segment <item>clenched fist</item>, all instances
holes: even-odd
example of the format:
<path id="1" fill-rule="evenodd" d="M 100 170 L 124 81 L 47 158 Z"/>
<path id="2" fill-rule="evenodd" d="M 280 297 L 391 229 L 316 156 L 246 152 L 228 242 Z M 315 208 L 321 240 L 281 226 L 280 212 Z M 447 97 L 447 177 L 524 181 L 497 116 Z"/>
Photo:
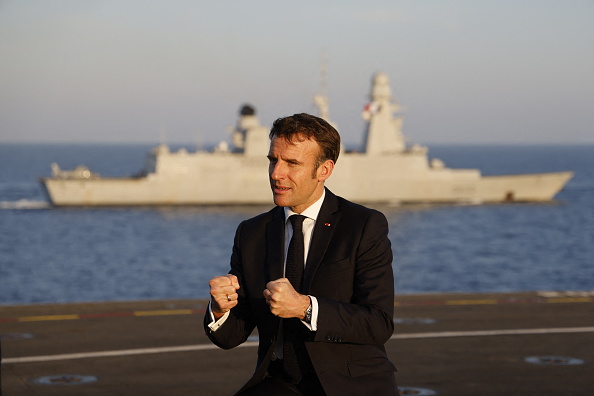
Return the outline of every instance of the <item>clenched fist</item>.
<path id="1" fill-rule="evenodd" d="M 238 301 L 238 296 L 237 291 L 240 287 L 238 280 L 238 278 L 234 275 L 229 274 L 225 276 L 217 276 L 209 281 L 211 300 L 211 310 L 214 316 L 217 320 L 224 315 L 224 314 L 237 305 Z"/>
<path id="2" fill-rule="evenodd" d="M 280 278 L 267 284 L 263 294 L 273 314 L 282 318 L 290 318 L 295 317 L 301 319 L 305 319 L 305 312 L 310 304 L 310 300 L 308 296 L 298 293 L 293 287 L 288 279 L 284 278 Z"/>

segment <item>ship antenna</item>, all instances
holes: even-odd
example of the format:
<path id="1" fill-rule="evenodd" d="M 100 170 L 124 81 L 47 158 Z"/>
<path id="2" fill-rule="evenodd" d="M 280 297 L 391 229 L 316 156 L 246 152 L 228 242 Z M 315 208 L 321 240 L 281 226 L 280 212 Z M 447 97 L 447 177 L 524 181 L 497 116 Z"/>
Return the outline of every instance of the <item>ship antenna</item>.
<path id="1" fill-rule="evenodd" d="M 322 52 L 320 70 L 320 94 L 324 96 L 325 97 L 327 97 L 327 73 L 328 69 L 327 60 L 327 54 L 325 48 Z"/>
<path id="2" fill-rule="evenodd" d="M 166 132 L 164 127 L 161 127 L 159 133 L 159 144 L 162 145 L 166 143 Z"/>
<path id="3" fill-rule="evenodd" d="M 319 117 L 328 121 L 329 119 L 329 107 L 327 93 L 327 59 L 326 52 L 327 51 L 323 50 L 320 68 L 320 84 L 319 93 L 314 96 L 314 103 L 317 108 Z"/>

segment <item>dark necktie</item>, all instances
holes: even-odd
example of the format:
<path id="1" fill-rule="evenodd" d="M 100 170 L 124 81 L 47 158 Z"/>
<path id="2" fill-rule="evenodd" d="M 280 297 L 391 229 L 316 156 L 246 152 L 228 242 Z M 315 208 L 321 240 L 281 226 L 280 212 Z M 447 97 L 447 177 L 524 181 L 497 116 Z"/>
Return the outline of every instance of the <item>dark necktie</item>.
<path id="1" fill-rule="evenodd" d="M 286 263 L 285 276 L 291 283 L 294 289 L 298 292 L 300 291 L 304 267 L 304 243 L 302 227 L 303 222 L 306 217 L 301 215 L 293 215 L 288 218 L 292 222 L 293 234 L 288 249 Z"/>
<path id="2" fill-rule="evenodd" d="M 304 244 L 302 226 L 305 216 L 299 215 L 293 215 L 289 217 L 292 224 L 293 234 L 288 248 L 285 271 L 285 276 L 290 282 L 298 293 L 301 287 L 304 267 Z M 283 350 L 283 360 L 285 372 L 287 373 L 292 383 L 298 383 L 301 378 L 301 374 L 296 353 L 295 348 L 297 342 L 302 342 L 299 338 L 299 326 L 304 326 L 295 318 L 291 318 L 283 320 L 283 333 L 284 337 Z"/>

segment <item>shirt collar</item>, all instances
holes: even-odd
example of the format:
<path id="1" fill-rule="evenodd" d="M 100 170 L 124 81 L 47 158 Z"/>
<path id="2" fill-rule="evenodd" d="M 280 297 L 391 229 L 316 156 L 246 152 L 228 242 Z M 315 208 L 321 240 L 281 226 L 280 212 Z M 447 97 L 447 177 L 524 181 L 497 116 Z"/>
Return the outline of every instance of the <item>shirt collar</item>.
<path id="1" fill-rule="evenodd" d="M 314 203 L 306 209 L 300 214 L 316 221 L 325 197 L 325 188 L 321 197 Z M 285 221 L 292 215 L 297 213 L 293 212 L 289 207 L 284 207 Z"/>

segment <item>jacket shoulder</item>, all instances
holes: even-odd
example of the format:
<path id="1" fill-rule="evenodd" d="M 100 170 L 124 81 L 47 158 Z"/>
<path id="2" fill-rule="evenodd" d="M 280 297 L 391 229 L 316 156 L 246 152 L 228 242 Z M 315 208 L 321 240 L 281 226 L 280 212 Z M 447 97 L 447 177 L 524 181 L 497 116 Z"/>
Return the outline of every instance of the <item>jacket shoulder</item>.
<path id="1" fill-rule="evenodd" d="M 244 220 L 240 223 L 238 228 L 244 231 L 255 231 L 264 227 L 271 222 L 276 219 L 280 216 L 284 215 L 283 209 L 279 207 L 275 207 L 267 212 L 262 213 L 251 218 Z"/>
<path id="2" fill-rule="evenodd" d="M 381 212 L 375 209 L 370 208 L 350 201 L 339 196 L 335 196 L 337 205 L 337 210 L 347 215 L 351 218 L 355 220 L 366 220 L 370 218 L 373 218 L 378 220 L 387 222 L 385 215 Z"/>

